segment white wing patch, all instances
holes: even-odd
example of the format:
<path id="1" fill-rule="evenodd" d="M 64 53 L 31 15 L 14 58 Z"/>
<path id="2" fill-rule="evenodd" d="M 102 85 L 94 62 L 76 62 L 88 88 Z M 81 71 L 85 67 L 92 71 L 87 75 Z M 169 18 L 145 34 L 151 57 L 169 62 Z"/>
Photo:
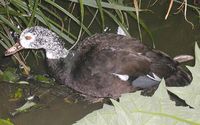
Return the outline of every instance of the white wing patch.
<path id="1" fill-rule="evenodd" d="M 161 82 L 159 81 L 161 81 L 161 77 L 160 79 L 156 74 L 152 73 L 153 75 L 154 76 L 146 75 L 146 76 L 151 79 L 157 81 Z"/>
<path id="2" fill-rule="evenodd" d="M 112 75 L 117 76 L 120 80 L 124 81 L 128 81 L 129 77 L 129 75 L 123 74 L 111 73 Z M 150 74 L 146 75 L 149 79 L 159 82 L 161 81 L 161 77 L 160 79 L 155 73 L 152 73 L 153 76 L 149 75 Z"/>
<path id="3" fill-rule="evenodd" d="M 111 74 L 114 75 L 121 79 L 122 81 L 126 81 L 130 78 L 129 77 L 128 75 L 125 75 L 114 73 Z"/>

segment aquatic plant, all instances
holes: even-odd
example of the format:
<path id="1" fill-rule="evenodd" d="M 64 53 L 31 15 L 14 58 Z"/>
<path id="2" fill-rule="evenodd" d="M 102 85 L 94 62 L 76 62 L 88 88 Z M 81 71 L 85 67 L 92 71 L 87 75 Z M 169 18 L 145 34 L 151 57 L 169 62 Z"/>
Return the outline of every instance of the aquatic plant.
<path id="1" fill-rule="evenodd" d="M 11 123 L 9 119 L 8 120 L 0 119 L 0 125 L 13 125 L 15 124 Z"/>

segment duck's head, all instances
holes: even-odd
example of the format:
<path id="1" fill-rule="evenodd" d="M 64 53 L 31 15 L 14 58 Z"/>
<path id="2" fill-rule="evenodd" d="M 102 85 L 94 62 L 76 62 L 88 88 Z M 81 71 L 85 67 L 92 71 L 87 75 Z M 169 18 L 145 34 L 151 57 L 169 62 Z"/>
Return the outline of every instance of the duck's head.
<path id="1" fill-rule="evenodd" d="M 19 51 L 23 49 L 44 49 L 46 52 L 46 57 L 50 59 L 54 59 L 65 58 L 67 55 L 68 51 L 64 48 L 64 44 L 61 40 L 58 35 L 46 28 L 38 26 L 33 27 L 29 28 L 28 28 L 23 31 L 20 36 L 15 45 L 14 45 L 5 52 L 5 56 L 13 55 L 14 54 Z"/>

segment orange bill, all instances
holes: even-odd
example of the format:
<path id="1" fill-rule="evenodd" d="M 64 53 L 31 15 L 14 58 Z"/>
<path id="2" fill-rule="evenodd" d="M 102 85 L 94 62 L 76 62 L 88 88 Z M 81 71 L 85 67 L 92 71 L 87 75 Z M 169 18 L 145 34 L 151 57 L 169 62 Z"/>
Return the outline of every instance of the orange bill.
<path id="1" fill-rule="evenodd" d="M 16 44 L 12 46 L 12 47 L 7 49 L 5 53 L 5 57 L 6 56 L 12 55 L 19 51 L 23 49 L 23 48 L 19 42 L 16 42 Z"/>

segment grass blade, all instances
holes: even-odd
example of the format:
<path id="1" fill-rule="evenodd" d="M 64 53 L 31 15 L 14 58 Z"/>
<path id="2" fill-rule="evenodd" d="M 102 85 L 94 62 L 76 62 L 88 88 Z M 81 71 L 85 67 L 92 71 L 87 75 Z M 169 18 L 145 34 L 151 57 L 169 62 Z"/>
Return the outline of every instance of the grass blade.
<path id="1" fill-rule="evenodd" d="M 39 0 L 36 0 L 34 4 L 34 6 L 32 12 L 31 17 L 29 21 L 28 27 L 29 27 L 33 24 L 33 20 L 35 16 L 36 11 L 39 3 Z"/>
<path id="2" fill-rule="evenodd" d="M 115 3 L 101 2 L 101 6 L 108 9 L 116 9 L 117 7 L 118 10 L 129 11 L 135 11 L 135 8 L 121 5 L 115 4 Z M 83 3 L 84 4 L 91 7 L 96 8 L 98 8 L 98 6 L 96 2 L 94 1 L 96 0 L 84 0 Z M 77 0 L 70 0 L 68 1 L 79 3 L 79 1 Z M 139 11 L 148 11 L 146 10 L 140 10 L 139 8 Z"/>
<path id="3" fill-rule="evenodd" d="M 100 13 L 102 24 L 102 30 L 104 30 L 105 26 L 104 18 L 103 9 L 101 3 L 103 1 L 99 0 L 96 0 L 97 5 Z"/>
<path id="4" fill-rule="evenodd" d="M 16 32 L 19 33 L 20 32 L 18 28 L 17 30 L 17 26 L 16 28 L 10 21 L 5 18 L 3 17 L 5 16 L 0 15 L 0 20 L 4 22 L 3 23 L 7 25 L 11 28 Z"/>
<path id="5" fill-rule="evenodd" d="M 46 0 L 44 1 L 55 7 L 64 13 L 64 14 L 68 16 L 79 25 L 85 30 L 88 35 L 91 35 L 91 33 L 79 20 L 74 16 L 66 10 L 57 4 L 50 0 Z"/>

